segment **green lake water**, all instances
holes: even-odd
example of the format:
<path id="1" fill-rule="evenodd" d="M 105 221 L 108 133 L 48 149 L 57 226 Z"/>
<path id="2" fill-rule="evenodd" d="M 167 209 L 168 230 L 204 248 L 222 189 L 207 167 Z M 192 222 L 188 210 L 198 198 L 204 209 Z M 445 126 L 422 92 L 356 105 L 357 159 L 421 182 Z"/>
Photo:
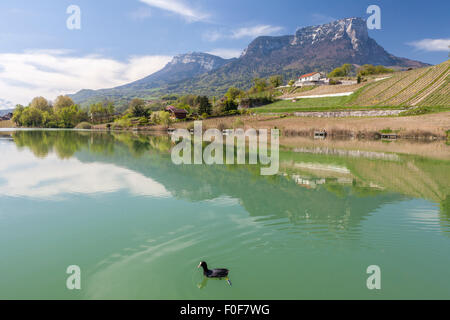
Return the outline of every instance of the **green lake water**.
<path id="1" fill-rule="evenodd" d="M 128 133 L 100 133 L 65 131 L 0 131 L 0 299 L 413 299 L 450 299 L 450 159 L 387 152 L 300 146 L 280 149 L 280 174 L 275 176 L 261 177 L 259 167 L 248 165 L 173 165 L 170 155 L 171 142 L 168 137 L 139 135 Z M 205 281 L 197 265 L 202 260 L 207 260 L 209 267 L 229 267 L 232 287 L 220 280 Z M 381 290 L 368 290 L 366 268 L 375 264 L 381 268 Z M 66 268 L 77 264 L 81 269 L 81 290 L 68 290 Z"/>

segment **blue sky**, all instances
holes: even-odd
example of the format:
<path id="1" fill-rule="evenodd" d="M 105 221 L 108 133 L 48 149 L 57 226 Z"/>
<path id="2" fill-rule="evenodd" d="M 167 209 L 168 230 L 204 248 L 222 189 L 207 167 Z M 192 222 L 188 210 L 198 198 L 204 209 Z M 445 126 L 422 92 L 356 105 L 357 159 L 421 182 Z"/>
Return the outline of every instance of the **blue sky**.
<path id="1" fill-rule="evenodd" d="M 27 103 L 34 95 L 43 95 L 51 99 L 62 93 L 71 93 L 83 88 L 95 89 L 115 86 L 138 79 L 160 69 L 176 54 L 194 51 L 210 52 L 227 58 L 238 55 L 257 35 L 278 35 L 293 34 L 298 27 L 321 24 L 337 19 L 354 16 L 367 18 L 366 8 L 374 3 L 381 8 L 382 29 L 369 31 L 370 35 L 389 52 L 396 55 L 434 64 L 444 61 L 448 54 L 446 47 L 450 42 L 450 25 L 448 17 L 450 2 L 433 0 L 426 1 L 332 0 L 313 1 L 297 0 L 276 1 L 236 0 L 220 1 L 214 0 L 39 0 L 1 0 L 0 5 L 0 109 L 19 103 Z M 70 15 L 65 12 L 70 5 L 77 5 L 81 10 L 81 30 L 69 30 L 65 24 Z"/>

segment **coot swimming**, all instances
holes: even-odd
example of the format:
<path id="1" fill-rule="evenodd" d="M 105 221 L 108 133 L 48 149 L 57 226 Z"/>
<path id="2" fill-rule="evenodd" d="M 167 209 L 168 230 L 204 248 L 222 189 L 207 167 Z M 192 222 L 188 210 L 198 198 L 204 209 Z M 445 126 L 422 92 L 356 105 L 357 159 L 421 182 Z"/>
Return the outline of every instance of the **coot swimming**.
<path id="1" fill-rule="evenodd" d="M 226 278 L 226 280 L 231 287 L 231 282 L 228 278 L 229 270 L 224 268 L 220 268 L 209 270 L 206 262 L 204 261 L 202 261 L 198 266 L 198 268 L 202 267 L 203 269 L 203 274 L 208 278 Z"/>

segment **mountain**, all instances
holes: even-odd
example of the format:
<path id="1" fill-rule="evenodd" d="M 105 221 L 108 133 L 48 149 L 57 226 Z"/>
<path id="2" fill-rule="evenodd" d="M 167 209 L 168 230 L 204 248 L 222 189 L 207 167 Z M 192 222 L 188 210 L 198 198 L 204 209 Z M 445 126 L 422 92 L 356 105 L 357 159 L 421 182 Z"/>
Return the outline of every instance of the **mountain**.
<path id="1" fill-rule="evenodd" d="M 376 41 L 369 37 L 365 20 L 358 18 L 346 18 L 322 25 L 301 28 L 293 35 L 271 37 L 267 36 L 259 37 L 252 41 L 239 59 L 227 60 L 216 57 L 199 53 L 178 56 L 162 70 L 139 81 L 106 91 L 111 97 L 136 96 L 148 95 L 150 90 L 157 90 L 161 93 L 193 93 L 215 95 L 221 94 L 226 91 L 229 86 L 236 86 L 244 89 L 251 86 L 252 80 L 257 77 L 265 77 L 275 74 L 282 74 L 285 79 L 293 79 L 304 73 L 316 71 L 329 71 L 345 63 L 358 65 L 367 64 L 381 65 L 398 68 L 417 68 L 429 65 L 420 62 L 398 57 L 388 53 Z M 84 92 L 79 92 L 73 97 L 78 103 Z M 102 94 L 106 92 L 96 91 Z"/>
<path id="2" fill-rule="evenodd" d="M 14 111 L 14 109 L 0 109 L 0 117 L 5 115 L 9 113 L 13 113 Z"/>
<path id="3" fill-rule="evenodd" d="M 220 57 L 204 53 L 189 53 L 175 56 L 163 69 L 145 78 L 117 88 L 121 88 L 146 89 L 157 87 L 160 87 L 166 84 L 171 83 L 190 78 L 215 70 L 236 59 L 224 59 Z"/>
<path id="4" fill-rule="evenodd" d="M 194 52 L 194 53 L 181 54 L 176 56 L 161 70 L 137 81 L 111 89 L 91 90 L 82 90 L 71 96 L 76 103 L 84 104 L 88 101 L 93 102 L 106 99 L 110 99 L 114 100 L 137 96 L 142 97 L 151 96 L 153 89 L 167 86 L 168 84 L 177 82 L 210 72 L 219 68 L 236 59 L 224 59 L 220 57 L 205 53 Z"/>
<path id="5" fill-rule="evenodd" d="M 250 44 L 239 59 L 216 70 L 176 85 L 175 91 L 211 91 L 211 84 L 220 91 L 232 85 L 237 85 L 247 89 L 254 77 L 265 77 L 275 74 L 281 74 L 287 79 L 293 79 L 304 73 L 319 71 L 329 71 L 345 63 L 360 65 L 365 64 L 381 65 L 399 68 L 417 68 L 429 65 L 420 62 L 394 56 L 385 51 L 376 41 L 369 37 L 366 22 L 360 18 L 348 18 L 329 23 L 324 25 L 301 28 L 293 36 L 263 37 L 258 37 Z"/>

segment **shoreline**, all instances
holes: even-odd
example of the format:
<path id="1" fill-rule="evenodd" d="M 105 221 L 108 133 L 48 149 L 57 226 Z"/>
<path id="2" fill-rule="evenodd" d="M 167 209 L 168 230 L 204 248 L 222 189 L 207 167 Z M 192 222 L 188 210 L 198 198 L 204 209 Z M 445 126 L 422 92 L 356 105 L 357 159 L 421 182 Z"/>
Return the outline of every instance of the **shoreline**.
<path id="1" fill-rule="evenodd" d="M 305 117 L 278 115 L 263 115 L 259 114 L 253 115 L 219 117 L 202 120 L 204 130 L 212 128 L 224 129 L 241 128 L 247 129 L 251 128 L 258 129 L 280 129 L 282 136 L 287 137 L 313 137 L 316 131 L 326 132 L 329 138 L 353 138 L 373 140 L 380 139 L 382 134 L 395 135 L 396 139 L 419 140 L 447 140 L 450 132 L 450 111 L 444 112 L 421 115 L 397 117 L 393 116 L 377 117 Z M 163 134 L 167 133 L 167 126 L 158 125 L 121 128 L 108 128 L 106 123 L 98 125 L 92 125 L 91 131 L 134 132 Z M 176 129 L 180 128 L 189 129 L 193 124 L 193 120 L 171 123 L 170 128 Z M 41 128 L 20 128 L 8 126 L 2 128 L 4 132 L 9 129 L 16 130 L 43 129 Z M 82 131 L 81 129 L 68 129 Z"/>
<path id="2" fill-rule="evenodd" d="M 280 129 L 283 136 L 314 136 L 314 131 L 326 131 L 330 137 L 354 138 L 372 138 L 382 134 L 395 134 L 399 139 L 428 140 L 444 140 L 448 138 L 448 133 L 450 129 L 450 111 L 444 112 L 421 115 L 397 117 L 393 116 L 377 117 L 357 117 L 335 118 L 305 117 L 274 115 L 235 116 L 212 118 L 202 120 L 204 129 L 214 128 L 223 129 L 231 129 L 235 127 L 261 129 Z M 110 129 L 116 131 L 155 132 L 163 133 L 167 133 L 167 127 L 159 125 L 153 126 L 134 127 L 117 129 Z M 193 121 L 187 121 L 185 122 L 177 122 L 170 125 L 170 128 L 176 129 L 181 128 L 187 129 L 193 126 Z M 105 123 L 102 125 L 94 125 L 92 130 L 108 130 Z"/>

